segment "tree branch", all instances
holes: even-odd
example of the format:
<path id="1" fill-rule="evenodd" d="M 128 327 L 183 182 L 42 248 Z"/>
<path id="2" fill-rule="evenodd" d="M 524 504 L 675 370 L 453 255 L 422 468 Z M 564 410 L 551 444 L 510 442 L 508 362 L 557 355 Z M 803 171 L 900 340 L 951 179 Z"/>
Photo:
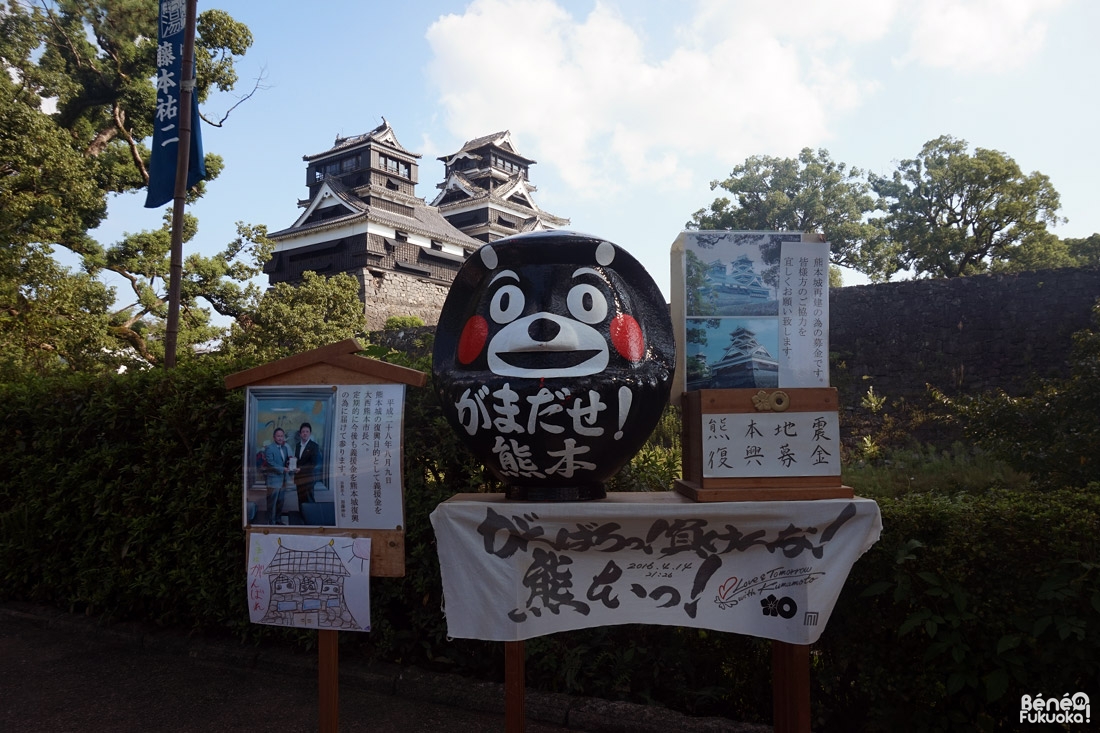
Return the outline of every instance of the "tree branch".
<path id="1" fill-rule="evenodd" d="M 123 326 L 113 326 L 109 329 L 113 335 L 133 347 L 143 359 L 152 365 L 157 365 L 157 358 L 149 352 L 146 339 L 127 325 Z"/>
<path id="2" fill-rule="evenodd" d="M 234 109 L 252 97 L 257 91 L 269 89 L 271 87 L 261 84 L 266 77 L 266 66 L 263 66 L 256 78 L 253 88 L 246 94 L 239 97 L 237 102 L 230 107 L 224 114 L 221 119 L 216 122 L 207 117 L 200 112 L 200 118 L 208 124 L 214 127 L 222 127 Z"/>
<path id="3" fill-rule="evenodd" d="M 134 140 L 132 136 L 125 126 L 125 112 L 117 102 L 114 106 L 114 117 L 117 128 L 126 139 L 135 165 L 138 169 L 144 182 L 148 185 L 149 179 L 149 174 L 140 154 L 138 143 Z"/>

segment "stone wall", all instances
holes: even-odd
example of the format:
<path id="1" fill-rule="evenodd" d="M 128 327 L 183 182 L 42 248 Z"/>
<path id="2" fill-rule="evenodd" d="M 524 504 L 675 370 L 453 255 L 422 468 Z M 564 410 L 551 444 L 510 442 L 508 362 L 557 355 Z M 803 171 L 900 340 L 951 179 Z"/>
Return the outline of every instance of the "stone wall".
<path id="1" fill-rule="evenodd" d="M 449 289 L 449 283 L 441 282 L 396 272 L 380 271 L 376 274 L 364 268 L 359 271 L 360 295 L 364 303 L 368 332 L 382 329 L 387 318 L 394 316 L 417 316 L 427 325 L 437 324 L 439 314 Z"/>
<path id="2" fill-rule="evenodd" d="M 1071 268 L 1006 275 L 987 275 L 947 279 L 908 281 L 837 289 L 830 293 L 830 350 L 837 356 L 833 369 L 833 384 L 841 388 L 842 399 L 857 400 L 871 384 L 877 393 L 892 397 L 924 394 L 926 382 L 946 392 L 975 394 L 998 387 L 1012 394 L 1024 393 L 1036 377 L 1066 376 L 1073 333 L 1091 326 L 1091 308 L 1100 296 L 1100 268 Z"/>

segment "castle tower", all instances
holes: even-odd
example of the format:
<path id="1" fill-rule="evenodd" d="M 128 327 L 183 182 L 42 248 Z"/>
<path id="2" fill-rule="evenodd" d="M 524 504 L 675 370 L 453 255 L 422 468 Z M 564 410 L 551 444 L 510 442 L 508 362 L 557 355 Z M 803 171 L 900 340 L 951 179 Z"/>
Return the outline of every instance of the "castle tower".
<path id="1" fill-rule="evenodd" d="M 516 233 L 555 229 L 568 225 L 569 220 L 542 211 L 534 201 L 532 194 L 538 189 L 528 180 L 529 168 L 535 161 L 520 155 L 513 146 L 509 130 L 467 141 L 457 153 L 438 158 L 445 164 L 445 180 L 437 186 L 441 191 L 431 205 L 438 207 L 448 222 L 469 236 L 482 242 L 491 242 Z"/>
<path id="2" fill-rule="evenodd" d="M 414 315 L 433 325 L 455 274 L 467 255 L 483 244 L 451 225 L 438 209 L 415 196 L 420 156 L 402 146 L 384 117 L 381 125 L 367 133 L 350 137 L 337 137 L 331 149 L 305 157 L 308 197 L 297 203 L 304 210 L 292 225 L 269 235 L 275 243 L 275 252 L 264 269 L 272 283 L 300 281 L 305 270 L 329 276 L 345 272 L 357 277 L 369 329 L 380 329 L 390 315 Z"/>

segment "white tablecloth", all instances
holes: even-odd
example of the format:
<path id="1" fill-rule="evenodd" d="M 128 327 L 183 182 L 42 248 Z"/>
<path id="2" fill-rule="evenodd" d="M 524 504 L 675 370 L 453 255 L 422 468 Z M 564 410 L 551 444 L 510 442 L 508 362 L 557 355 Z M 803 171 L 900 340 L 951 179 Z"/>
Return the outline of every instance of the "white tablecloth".
<path id="1" fill-rule="evenodd" d="M 810 644 L 821 635 L 852 565 L 879 537 L 882 519 L 876 502 L 862 498 L 800 501 L 695 503 L 674 492 L 654 493 L 612 493 L 596 502 L 542 503 L 508 501 L 500 494 L 460 494 L 439 505 L 430 517 L 437 536 L 449 635 L 453 637 L 515 642 L 564 630 L 629 623 L 678 625 L 745 634 L 797 644 Z"/>

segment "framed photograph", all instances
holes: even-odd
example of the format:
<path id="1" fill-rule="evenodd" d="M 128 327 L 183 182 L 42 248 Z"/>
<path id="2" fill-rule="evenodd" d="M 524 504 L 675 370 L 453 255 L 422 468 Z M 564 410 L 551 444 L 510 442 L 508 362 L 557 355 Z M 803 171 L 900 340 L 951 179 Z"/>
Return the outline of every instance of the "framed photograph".
<path id="1" fill-rule="evenodd" d="M 334 388 L 327 387 L 249 387 L 247 393 L 244 480 L 245 490 L 244 521 L 245 525 L 306 525 L 335 526 L 334 501 L 331 489 L 332 478 L 326 458 L 332 449 L 336 393 Z"/>
<path id="2" fill-rule="evenodd" d="M 398 529 L 404 526 L 401 467 L 404 384 L 360 384 L 352 385 L 247 387 L 243 521 L 244 526 L 306 526 L 351 529 Z"/>

